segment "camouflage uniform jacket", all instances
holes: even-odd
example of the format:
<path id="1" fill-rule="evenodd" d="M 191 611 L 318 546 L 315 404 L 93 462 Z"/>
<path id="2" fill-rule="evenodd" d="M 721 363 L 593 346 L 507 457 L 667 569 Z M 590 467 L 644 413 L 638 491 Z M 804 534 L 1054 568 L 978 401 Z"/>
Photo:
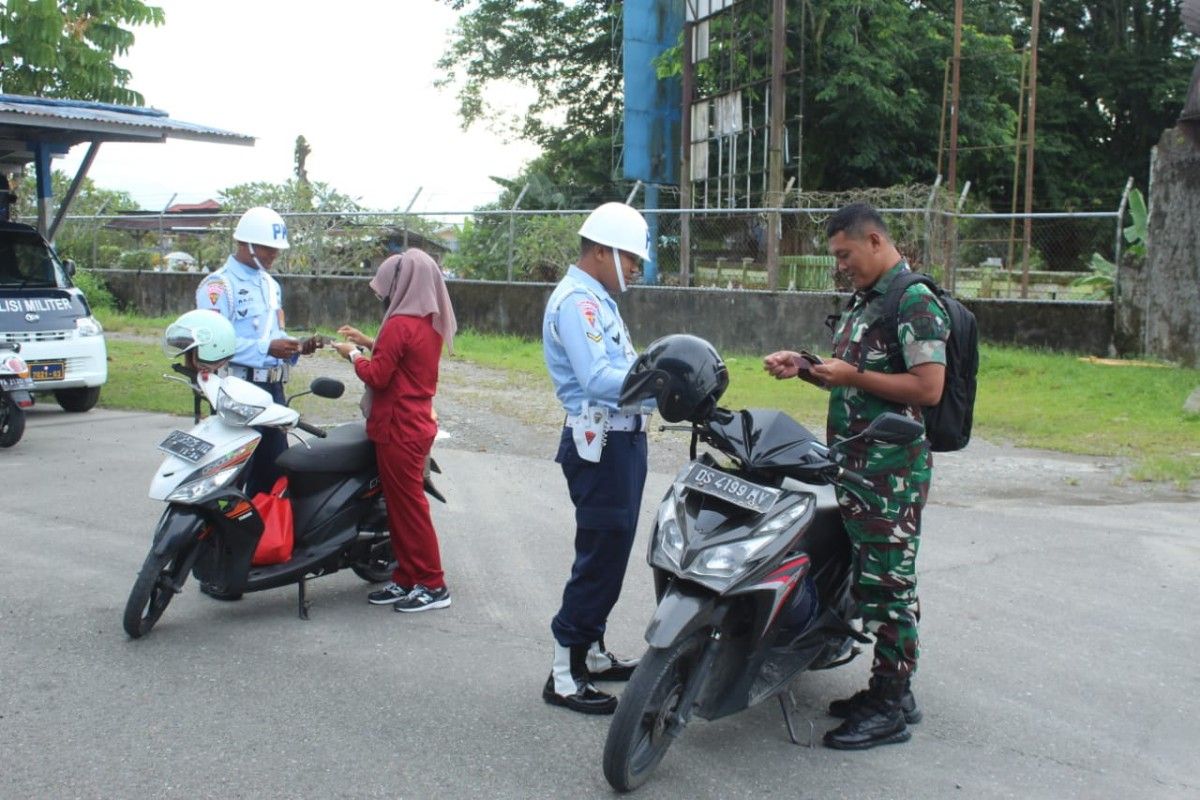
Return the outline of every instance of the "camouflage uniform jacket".
<path id="1" fill-rule="evenodd" d="M 902 259 L 879 278 L 875 285 L 854 295 L 851 305 L 839 318 L 833 336 L 833 357 L 867 370 L 886 373 L 894 372 L 887 354 L 888 338 L 878 323 L 884 312 L 884 296 L 892 279 L 910 268 Z M 922 284 L 914 284 L 905 291 L 899 306 L 897 338 L 907 369 L 925 363 L 946 363 L 946 341 L 949 335 L 949 318 L 929 288 Z M 827 427 L 828 442 L 832 443 L 862 432 L 875 417 L 886 411 L 897 412 L 918 420 L 922 419 L 921 407 L 892 402 L 854 387 L 842 386 L 831 389 Z M 858 439 L 843 450 L 848 459 L 847 466 L 868 474 L 915 467 L 919 461 L 927 463 L 927 441 L 923 438 L 909 447 L 870 444 Z"/>

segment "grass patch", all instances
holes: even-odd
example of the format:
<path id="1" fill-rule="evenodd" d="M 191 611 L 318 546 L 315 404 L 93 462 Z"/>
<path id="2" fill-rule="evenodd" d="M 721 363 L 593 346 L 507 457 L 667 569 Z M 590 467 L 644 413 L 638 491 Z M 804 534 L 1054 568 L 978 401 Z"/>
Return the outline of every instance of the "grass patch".
<path id="1" fill-rule="evenodd" d="M 1136 480 L 1171 481 L 1181 484 L 1200 479 L 1200 416 L 1186 416 L 1181 409 L 1186 398 L 1200 383 L 1200 370 L 1158 366 L 1114 366 L 1081 361 L 1075 356 L 1008 347 L 982 346 L 974 437 L 1069 453 L 1132 458 L 1135 464 L 1130 476 Z M 760 355 L 725 355 L 731 381 L 723 406 L 780 408 L 817 432 L 823 431 L 828 395 L 801 382 L 774 380 L 762 370 Z M 541 343 L 510 337 L 483 336 L 466 331 L 455 340 L 456 357 L 525 375 L 544 374 Z"/>
<path id="2" fill-rule="evenodd" d="M 981 351 L 980 385 L 975 414 L 978 431 L 988 439 L 1006 439 L 1016 444 L 1081 454 L 1131 457 L 1135 462 L 1134 479 L 1186 481 L 1200 479 L 1200 417 L 1185 415 L 1182 408 L 1187 397 L 1200 383 L 1200 370 L 1150 366 L 1115 366 L 1086 362 L 1072 356 L 1015 348 L 984 347 Z"/>
<path id="3" fill-rule="evenodd" d="M 1135 465 L 1130 474 L 1134 480 L 1171 481 L 1181 485 L 1200 479 L 1200 416 L 1186 416 L 1181 409 L 1186 398 L 1200 383 L 1200 370 L 1174 367 L 1116 366 L 1081 361 L 1075 356 L 1016 348 L 983 346 L 973 435 L 984 439 L 1070 453 L 1131 458 Z M 170 367 L 155 341 L 109 337 L 110 378 L 101 398 L 103 406 L 189 415 L 192 401 L 184 387 L 161 380 Z M 824 428 L 827 394 L 797 381 L 776 381 L 761 369 L 761 355 L 727 354 L 731 383 L 723 402 L 724 406 L 780 408 L 817 432 Z M 541 343 L 510 336 L 483 335 L 466 329 L 456 336 L 454 358 L 501 370 L 530 387 L 544 385 L 548 391 Z M 156 338 L 173 318 L 149 319 L 113 313 L 101 317 L 107 330 Z M 372 336 L 378 325 L 361 325 L 360 329 Z"/>
<path id="4" fill-rule="evenodd" d="M 109 360 L 108 380 L 101 393 L 100 404 L 107 408 L 148 411 L 180 415 L 191 415 L 193 406 L 192 392 L 184 385 L 164 380 L 161 375 L 173 374 L 170 369 L 171 361 L 164 354 L 156 341 L 115 339 L 109 336 L 106 341 Z"/>

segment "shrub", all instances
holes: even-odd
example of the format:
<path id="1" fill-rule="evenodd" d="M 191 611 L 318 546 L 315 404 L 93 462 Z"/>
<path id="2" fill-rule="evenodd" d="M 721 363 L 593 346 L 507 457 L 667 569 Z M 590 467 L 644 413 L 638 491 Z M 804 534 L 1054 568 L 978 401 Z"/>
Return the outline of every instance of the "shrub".
<path id="1" fill-rule="evenodd" d="M 84 293 L 93 309 L 110 310 L 115 310 L 117 305 L 116 300 L 100 276 L 89 270 L 78 269 L 72 279 L 73 284 Z"/>

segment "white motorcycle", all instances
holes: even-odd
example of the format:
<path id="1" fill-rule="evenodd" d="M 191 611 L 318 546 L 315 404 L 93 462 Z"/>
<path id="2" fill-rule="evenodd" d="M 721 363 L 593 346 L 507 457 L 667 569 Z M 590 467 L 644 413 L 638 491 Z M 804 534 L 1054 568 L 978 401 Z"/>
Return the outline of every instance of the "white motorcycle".
<path id="1" fill-rule="evenodd" d="M 180 592 L 190 572 L 205 585 L 206 592 L 221 599 L 235 599 L 246 593 L 298 583 L 301 618 L 307 618 L 305 579 L 349 568 L 369 583 L 389 579 L 392 559 L 386 515 L 374 450 L 361 422 L 339 426 L 328 432 L 304 422 L 296 410 L 273 402 L 269 393 L 247 381 L 177 364 L 173 367 L 196 393 L 196 425 L 189 431 L 174 430 L 158 446 L 167 454 L 151 482 L 150 497 L 168 504 L 156 528 L 152 545 L 128 598 L 123 625 L 130 638 L 139 638 L 151 630 L 175 594 Z M 250 564 L 265 525 L 239 479 L 262 437 L 253 426 L 299 429 L 321 438 L 289 448 L 275 461 L 288 479 L 287 495 L 293 511 L 294 548 L 290 558 L 282 563 L 260 566 Z M 345 390 L 341 381 L 318 377 L 306 393 L 336 399 Z M 199 414 L 202 398 L 216 412 L 201 421 Z"/>

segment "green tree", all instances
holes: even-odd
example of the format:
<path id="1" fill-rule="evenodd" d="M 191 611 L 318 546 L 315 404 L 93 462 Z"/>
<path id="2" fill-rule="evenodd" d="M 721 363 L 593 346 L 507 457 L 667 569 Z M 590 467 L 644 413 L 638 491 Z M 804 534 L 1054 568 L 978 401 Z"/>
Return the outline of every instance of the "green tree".
<path id="1" fill-rule="evenodd" d="M 226 188 L 218 194 L 223 211 L 234 215 L 254 206 L 267 206 L 286 216 L 290 248 L 279 257 L 279 270 L 296 273 L 319 274 L 334 272 L 357 274 L 386 255 L 390 241 L 402 240 L 405 230 L 430 237 L 439 225 L 416 215 L 404 215 L 395 210 L 368 214 L 357 200 L 324 182 L 308 180 L 292 177 L 283 183 L 253 182 Z M 222 231 L 218 246 L 228 248 L 228 231 Z"/>
<path id="2" fill-rule="evenodd" d="M 135 38 L 131 28 L 143 25 L 162 25 L 166 19 L 162 9 L 137 0 L 9 0 L 0 6 L 0 89 L 7 93 L 52 97 L 64 97 L 141 106 L 145 101 L 140 93 L 126 88 L 132 73 L 114 64 L 114 58 L 127 53 Z"/>
<path id="3" fill-rule="evenodd" d="M 1126 179 L 1131 176 L 1145 189 L 1148 180 L 1150 151 L 1166 128 L 1173 127 L 1184 102 L 1192 69 L 1200 53 L 1196 39 L 1182 29 L 1179 0 L 1061 0 L 1043 4 L 1040 36 L 1035 201 L 1039 209 L 1082 208 L 1114 209 Z M 1018 43 L 1024 45 L 1029 36 L 1018 29 Z"/>
<path id="4" fill-rule="evenodd" d="M 802 0 L 788 3 L 788 115 L 804 108 L 802 188 L 827 191 L 931 181 L 937 172 L 945 66 L 951 55 L 954 0 Z M 1179 0 L 1065 0 L 1043 3 L 1040 43 L 1035 202 L 1039 209 L 1113 207 L 1129 174 L 1145 185 L 1150 148 L 1177 117 L 1197 53 L 1197 40 L 1181 30 Z M 459 85 L 460 113 L 466 126 L 488 119 L 487 91 L 505 81 L 532 87 L 538 93 L 514 132 L 544 146 L 543 156 L 530 167 L 560 187 L 595 185 L 606 200 L 614 196 L 611 123 L 620 113 L 619 65 L 615 64 L 621 4 L 602 1 L 526 3 L 519 0 L 442 0 L 462 13 L 453 43 L 442 60 L 447 85 Z M 1030 0 L 993 0 L 965 3 L 958 175 L 997 208 L 1006 209 L 1012 195 L 1021 52 L 1029 44 Z M 762 81 L 769 51 L 769 2 L 741 0 L 735 13 L 710 20 L 716 52 L 696 70 L 700 93 Z M 721 26 L 736 26 L 733 49 L 720 51 Z"/>
<path id="5" fill-rule="evenodd" d="M 537 168 L 560 186 L 575 186 L 602 192 L 610 200 L 614 191 L 612 140 L 621 109 L 621 75 L 619 62 L 621 4 L 605 0 L 544 0 L 535 4 L 519 0 L 442 0 L 452 8 L 462 12 L 451 45 L 437 65 L 445 72 L 438 85 L 457 88 L 463 127 L 486 123 L 509 128 L 507 133 L 542 145 L 544 153 Z M 508 83 L 532 88 L 536 95 L 516 124 L 506 123 L 505 112 L 488 105 L 486 98 L 495 88 Z"/>
<path id="6" fill-rule="evenodd" d="M 115 266 L 116 257 L 123 251 L 140 246 L 133 235 L 106 227 L 103 219 L 71 219 L 71 217 L 88 217 L 113 214 L 139 208 L 131 195 L 124 191 L 101 188 L 90 178 L 85 177 L 69 209 L 69 217 L 65 219 L 55 238 L 55 249 L 62 258 L 75 260 L 80 267 L 105 268 Z M 17 196 L 13 217 L 31 223 L 37 214 L 35 180 L 27 175 L 17 183 L 15 189 Z M 65 196 L 73 178 L 60 170 L 54 170 L 51 177 L 52 197 L 61 199 Z"/>

